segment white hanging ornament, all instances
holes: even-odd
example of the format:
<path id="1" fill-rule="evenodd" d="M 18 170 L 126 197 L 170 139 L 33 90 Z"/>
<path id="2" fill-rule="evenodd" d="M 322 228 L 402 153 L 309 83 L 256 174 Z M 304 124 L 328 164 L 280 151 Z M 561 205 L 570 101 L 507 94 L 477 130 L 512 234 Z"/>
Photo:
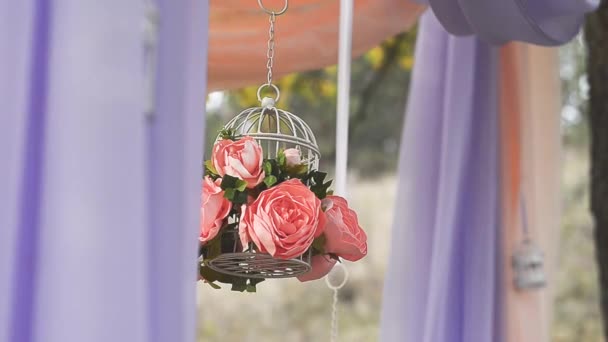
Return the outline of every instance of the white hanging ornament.
<path id="1" fill-rule="evenodd" d="M 514 286 L 519 290 L 523 291 L 528 290 L 539 289 L 545 287 L 547 281 L 544 269 L 544 256 L 542 251 L 529 237 L 526 207 L 523 195 L 520 195 L 520 204 L 522 223 L 523 235 L 524 237 L 519 246 L 516 248 L 512 257 L 512 264 L 514 276 Z"/>
<path id="2" fill-rule="evenodd" d="M 528 239 L 524 239 L 515 251 L 512 260 L 512 264 L 514 271 L 514 284 L 517 289 L 522 290 L 527 290 L 543 288 L 546 284 L 546 278 L 543 266 L 544 262 L 543 261 L 544 257 L 541 249 Z"/>

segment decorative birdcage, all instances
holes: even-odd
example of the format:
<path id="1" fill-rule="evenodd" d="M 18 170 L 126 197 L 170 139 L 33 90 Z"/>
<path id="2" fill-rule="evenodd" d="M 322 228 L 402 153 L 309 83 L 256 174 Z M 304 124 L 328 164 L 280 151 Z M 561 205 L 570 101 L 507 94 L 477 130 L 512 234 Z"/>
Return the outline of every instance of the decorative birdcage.
<path id="1" fill-rule="evenodd" d="M 539 247 L 533 244 L 531 240 L 525 239 L 515 251 L 512 258 L 512 262 L 514 273 L 514 284 L 517 289 L 521 290 L 536 289 L 544 287 L 546 284 L 546 277 L 543 266 L 543 254 Z"/>
<path id="2" fill-rule="evenodd" d="M 318 170 L 320 154 L 314 134 L 308 125 L 299 117 L 289 112 L 275 107 L 275 102 L 280 95 L 277 86 L 271 85 L 276 92 L 276 99 L 265 97 L 260 100 L 260 91 L 265 85 L 258 90 L 258 99 L 261 103 L 260 107 L 249 108 L 243 111 L 227 123 L 224 127 L 224 131 L 231 131 L 237 139 L 247 136 L 254 138 L 262 147 L 265 159 L 276 159 L 280 151 L 294 148 L 300 151 L 301 163 L 307 166 L 307 170 Z M 311 270 L 311 261 L 312 253 L 310 249 L 300 256 L 292 259 L 281 259 L 275 258 L 268 254 L 256 252 L 252 243 L 247 246 L 242 246 L 238 237 L 238 227 L 224 231 L 222 235 L 222 250 L 220 255 L 206 262 L 207 266 L 216 271 L 221 273 L 244 278 L 285 278 L 298 276 Z M 221 134 L 216 138 L 216 142 L 222 139 Z"/>
<path id="3" fill-rule="evenodd" d="M 279 11 L 269 10 L 258 0 L 258 4 L 269 16 L 269 35 L 267 55 L 267 82 L 258 87 L 257 96 L 260 106 L 244 110 L 226 124 L 216 139 L 216 143 L 225 138 L 228 131 L 231 142 L 237 142 L 245 137 L 253 138 L 262 150 L 265 163 L 284 161 L 288 158 L 284 152 L 289 151 L 293 157 L 294 149 L 298 152 L 298 162 L 293 172 L 300 177 L 311 176 L 307 179 L 301 179 L 306 186 L 326 186 L 321 190 L 326 191 L 330 183 L 324 183 L 316 172 L 319 166 L 320 154 L 314 134 L 308 125 L 297 116 L 284 110 L 275 107 L 281 95 L 278 87 L 272 83 L 272 68 L 274 61 L 274 30 L 276 17 L 285 13 L 288 6 L 286 0 L 284 8 Z M 201 270 L 207 267 L 218 273 L 231 276 L 249 279 L 249 284 L 256 285 L 251 279 L 280 278 L 295 277 L 311 271 L 312 245 L 300 255 L 289 259 L 276 257 L 262 251 L 251 242 L 243 247 L 239 233 L 242 209 L 250 204 L 241 197 L 238 201 L 241 205 L 236 204 L 219 234 L 220 241 L 201 247 Z M 287 171 L 287 164 L 264 164 L 272 170 L 284 167 Z M 266 178 L 264 184 L 260 183 L 258 191 L 271 188 L 272 184 L 266 184 Z M 253 196 L 241 188 L 238 193 L 248 199 Z M 273 174 L 274 182 L 279 182 Z M 261 96 L 264 92 L 269 96 Z M 268 175 L 269 170 L 263 173 Z M 257 192 L 254 196 L 260 196 Z"/>

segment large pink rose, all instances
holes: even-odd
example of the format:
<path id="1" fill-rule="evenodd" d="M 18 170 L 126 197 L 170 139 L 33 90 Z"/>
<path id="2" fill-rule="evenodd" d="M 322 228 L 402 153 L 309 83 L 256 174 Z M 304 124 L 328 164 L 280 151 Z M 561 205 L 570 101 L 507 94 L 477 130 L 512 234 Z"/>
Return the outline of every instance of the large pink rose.
<path id="1" fill-rule="evenodd" d="M 331 258 L 327 255 L 316 255 L 312 257 L 311 262 L 312 269 L 308 272 L 296 278 L 302 282 L 316 280 L 322 278 L 330 272 L 336 263 L 336 260 Z"/>
<path id="2" fill-rule="evenodd" d="M 212 152 L 212 163 L 220 176 L 227 175 L 238 178 L 247 182 L 247 187 L 252 188 L 261 183 L 265 176 L 262 165 L 263 161 L 263 151 L 260 145 L 251 137 L 245 137 L 237 141 L 226 139 L 218 141 L 215 145 Z"/>
<path id="3" fill-rule="evenodd" d="M 327 223 L 325 227 L 326 244 L 325 245 L 325 252 L 335 254 L 349 261 L 356 261 L 364 257 L 367 253 L 367 237 L 365 233 L 359 225 L 356 213 L 348 207 L 348 203 L 344 198 L 337 196 L 327 196 L 327 200 L 330 204 L 325 212 L 327 219 Z"/>
<path id="4" fill-rule="evenodd" d="M 231 209 L 231 202 L 224 198 L 224 192 L 219 185 L 221 184 L 221 179 L 218 179 L 214 182 L 209 176 L 205 176 L 203 182 L 201 199 L 202 203 L 201 207 L 200 236 L 199 238 L 201 242 L 207 242 L 214 238 L 222 227 L 224 219 L 227 217 Z"/>
<path id="5" fill-rule="evenodd" d="M 239 234 L 244 247 L 252 240 L 261 252 L 268 253 L 274 257 L 282 259 L 291 259 L 304 253 L 311 245 L 314 239 L 322 234 L 325 223 L 325 216 L 321 208 L 320 200 L 298 179 L 291 179 L 260 193 L 259 197 L 250 206 L 243 206 L 244 210 L 241 217 Z"/>

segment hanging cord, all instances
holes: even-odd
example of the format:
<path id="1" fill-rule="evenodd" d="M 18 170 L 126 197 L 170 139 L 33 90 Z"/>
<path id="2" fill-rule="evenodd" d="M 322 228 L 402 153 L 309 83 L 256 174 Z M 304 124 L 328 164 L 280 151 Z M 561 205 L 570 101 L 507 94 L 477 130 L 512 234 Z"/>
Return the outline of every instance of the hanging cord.
<path id="1" fill-rule="evenodd" d="M 340 0 L 340 6 L 338 78 L 337 112 L 336 125 L 336 138 L 335 193 L 346 198 L 347 193 L 348 155 L 348 137 L 349 123 L 351 68 L 352 40 L 353 4 L 353 0 Z M 333 291 L 333 298 L 330 342 L 337 342 L 338 338 L 338 291 L 345 285 L 348 280 L 348 273 L 347 269 L 343 263 L 338 263 L 330 273 L 325 278 L 327 286 Z M 336 272 L 338 268 L 342 269 L 343 274 L 343 279 L 338 286 L 333 285 L 330 280 L 330 276 Z"/>
<path id="2" fill-rule="evenodd" d="M 335 192 L 341 196 L 346 197 L 348 161 L 348 143 L 350 96 L 352 40 L 353 0 L 341 0 L 340 5 L 339 57 L 338 66 L 338 90 L 337 107 L 336 130 L 336 141 Z"/>
<path id="3" fill-rule="evenodd" d="M 520 208 L 522 225 L 523 237 L 523 241 L 529 241 L 530 239 L 528 224 L 527 210 L 526 206 L 525 197 L 523 193 L 523 191 L 520 186 Z"/>
<path id="4" fill-rule="evenodd" d="M 333 291 L 333 295 L 332 312 L 331 319 L 330 342 L 337 342 L 338 336 L 338 291 L 345 286 L 348 280 L 349 275 L 347 269 L 343 263 L 337 263 L 332 271 L 325 277 L 325 281 L 327 285 Z M 330 279 L 337 271 L 337 269 L 341 269 L 343 274 L 342 281 L 337 284 L 339 285 L 334 285 Z"/>

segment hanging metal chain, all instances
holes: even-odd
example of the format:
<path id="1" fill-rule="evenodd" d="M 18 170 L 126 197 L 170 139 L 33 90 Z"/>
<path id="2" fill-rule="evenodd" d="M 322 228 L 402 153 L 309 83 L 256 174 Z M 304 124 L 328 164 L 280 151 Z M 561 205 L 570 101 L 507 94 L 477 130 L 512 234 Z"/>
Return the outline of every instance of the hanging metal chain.
<path id="1" fill-rule="evenodd" d="M 261 9 L 269 15 L 269 25 L 266 58 L 267 56 L 267 61 L 266 65 L 267 69 L 267 82 L 259 87 L 257 93 L 258 100 L 262 102 L 262 107 L 273 107 L 280 97 L 279 89 L 272 83 L 273 77 L 273 71 L 275 52 L 275 29 L 276 17 L 285 13 L 288 7 L 288 0 L 284 0 L 284 6 L 280 11 L 271 10 L 265 7 L 262 0 L 258 0 L 258 3 Z M 271 88 L 276 94 L 274 98 L 264 97 L 262 100 L 261 91 L 265 88 Z"/>
<path id="2" fill-rule="evenodd" d="M 272 71 L 274 60 L 275 51 L 274 46 L 275 48 L 274 29 L 276 20 L 276 16 L 274 12 L 269 17 L 270 28 L 269 26 L 269 38 L 267 44 L 267 67 L 268 71 L 267 76 L 267 85 L 272 85 L 272 78 L 273 74 Z"/>

